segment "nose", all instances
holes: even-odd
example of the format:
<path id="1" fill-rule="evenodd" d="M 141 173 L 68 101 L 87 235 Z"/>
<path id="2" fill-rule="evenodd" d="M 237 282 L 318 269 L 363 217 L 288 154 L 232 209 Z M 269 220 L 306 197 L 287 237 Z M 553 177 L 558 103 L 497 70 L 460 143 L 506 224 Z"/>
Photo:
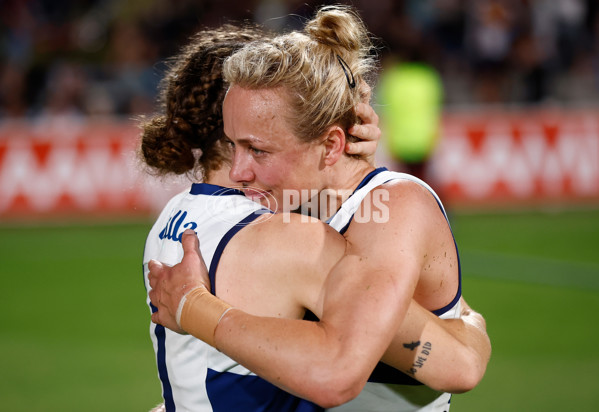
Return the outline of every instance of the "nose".
<path id="1" fill-rule="evenodd" d="M 236 150 L 234 154 L 230 171 L 229 176 L 230 180 L 237 183 L 250 183 L 254 181 L 255 176 L 251 168 L 250 158 L 239 150 Z"/>

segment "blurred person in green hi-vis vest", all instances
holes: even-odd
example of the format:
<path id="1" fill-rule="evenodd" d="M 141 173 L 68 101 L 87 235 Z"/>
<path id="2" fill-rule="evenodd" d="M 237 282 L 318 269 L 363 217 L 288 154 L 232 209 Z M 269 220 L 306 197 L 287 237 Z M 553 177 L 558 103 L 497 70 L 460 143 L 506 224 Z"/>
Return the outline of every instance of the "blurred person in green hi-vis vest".
<path id="1" fill-rule="evenodd" d="M 426 174 L 427 161 L 432 153 L 438 141 L 440 130 L 440 118 L 443 95 L 443 87 L 441 79 L 437 71 L 431 66 L 423 62 L 407 61 L 394 61 L 383 69 L 378 88 L 377 99 L 380 106 L 381 123 L 384 137 L 390 154 L 397 163 L 395 166 L 398 171 L 403 171 L 424 180 L 428 180 Z"/>

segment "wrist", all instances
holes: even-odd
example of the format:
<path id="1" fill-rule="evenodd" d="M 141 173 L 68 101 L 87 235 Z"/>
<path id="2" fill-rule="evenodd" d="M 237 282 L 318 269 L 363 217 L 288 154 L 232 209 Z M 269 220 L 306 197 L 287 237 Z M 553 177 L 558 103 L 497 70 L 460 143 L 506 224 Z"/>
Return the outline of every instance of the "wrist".
<path id="1" fill-rule="evenodd" d="M 203 285 L 202 285 L 192 288 L 185 292 L 181 299 L 177 308 L 175 319 L 177 324 L 179 328 L 183 329 L 181 323 L 181 317 L 183 309 L 187 301 L 188 296 L 194 291 L 197 289 L 203 289 L 207 290 L 207 288 Z"/>
<path id="2" fill-rule="evenodd" d="M 230 305 L 213 295 L 204 287 L 200 286 L 186 293 L 181 300 L 177 311 L 176 320 L 179 327 L 195 337 L 215 347 L 214 336 L 215 331 L 218 324 L 227 311 L 232 308 Z"/>

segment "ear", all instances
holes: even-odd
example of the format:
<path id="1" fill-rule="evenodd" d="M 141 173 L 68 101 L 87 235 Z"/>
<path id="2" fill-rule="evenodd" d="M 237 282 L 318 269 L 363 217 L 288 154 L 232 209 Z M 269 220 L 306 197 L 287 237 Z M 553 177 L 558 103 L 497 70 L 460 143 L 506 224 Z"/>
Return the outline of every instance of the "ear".
<path id="1" fill-rule="evenodd" d="M 325 165 L 330 166 L 335 164 L 345 152 L 346 136 L 344 131 L 338 126 L 331 126 L 325 133 L 325 137 L 323 142 L 325 149 L 325 155 L 324 159 Z"/>

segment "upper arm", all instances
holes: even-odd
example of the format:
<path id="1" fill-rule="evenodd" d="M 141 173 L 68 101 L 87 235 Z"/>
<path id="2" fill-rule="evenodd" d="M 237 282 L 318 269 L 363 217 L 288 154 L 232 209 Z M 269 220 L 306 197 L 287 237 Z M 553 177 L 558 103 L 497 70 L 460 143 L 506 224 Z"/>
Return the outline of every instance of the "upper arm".
<path id="1" fill-rule="evenodd" d="M 345 234 L 348 244 L 347 257 L 357 256 L 359 269 L 354 276 L 359 277 L 360 281 L 369 284 L 373 282 L 387 282 L 387 286 L 391 288 L 390 292 L 402 301 L 405 310 L 413 295 L 425 261 L 429 244 L 434 234 L 430 213 L 438 213 L 438 207 L 427 190 L 416 183 L 405 181 L 382 185 L 372 190 L 362 202 Z"/>
<path id="2" fill-rule="evenodd" d="M 345 235 L 348 242 L 347 253 L 332 270 L 325 285 L 325 304 L 321 320 L 330 324 L 340 325 L 348 347 L 344 350 L 358 350 L 372 361 L 377 361 L 388 346 L 406 314 L 419 279 L 426 252 L 426 244 L 432 233 L 427 213 L 433 210 L 429 204 L 434 201 L 428 192 L 423 192 L 417 184 L 404 184 L 384 185 L 372 191 L 362 203 Z"/>

